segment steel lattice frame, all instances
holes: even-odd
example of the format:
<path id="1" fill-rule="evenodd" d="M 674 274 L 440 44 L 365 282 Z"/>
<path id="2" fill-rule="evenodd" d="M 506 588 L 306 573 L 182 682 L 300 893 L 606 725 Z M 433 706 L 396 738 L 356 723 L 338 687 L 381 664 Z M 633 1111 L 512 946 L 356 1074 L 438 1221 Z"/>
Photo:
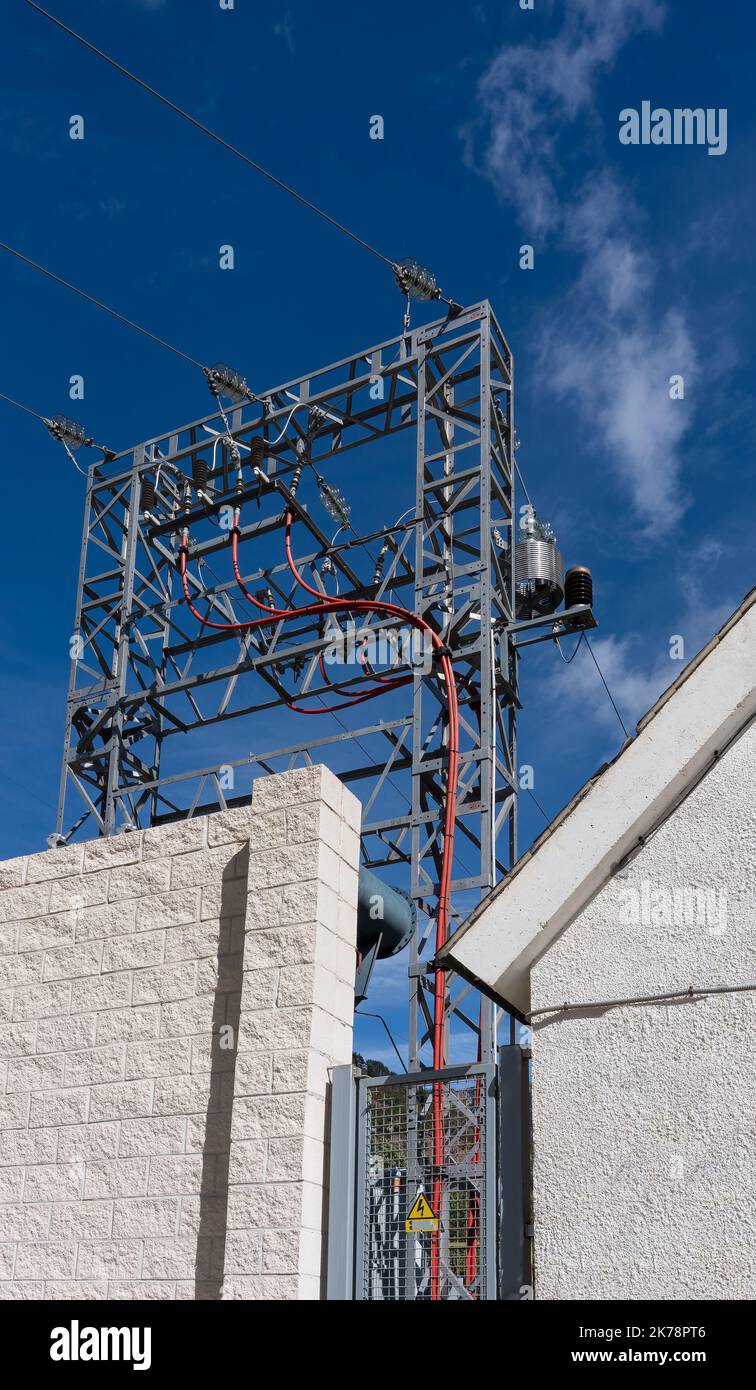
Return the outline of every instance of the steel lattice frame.
<path id="1" fill-rule="evenodd" d="M 264 469 L 278 487 L 269 493 L 245 470 L 241 488 L 229 443 L 214 444 L 208 431 L 226 432 L 217 412 L 89 469 L 58 819 L 58 834 L 110 834 L 244 802 L 237 777 L 337 757 L 336 772 L 363 800 L 363 856 L 372 868 L 392 866 L 419 904 L 421 928 L 410 952 L 410 1067 L 428 1064 L 433 976 L 429 970 L 442 848 L 445 695 L 434 673 L 416 674 L 401 712 L 332 733 L 316 731 L 286 704 L 329 695 L 318 664 L 330 637 L 316 618 L 281 622 L 267 633 L 229 635 L 202 628 L 187 610 L 177 575 L 178 531 L 185 518 L 191 523 L 190 582 L 208 616 L 223 623 L 251 616 L 230 575 L 210 579 L 212 558 L 227 569 L 228 533 L 217 524 L 241 500 L 240 565 L 248 588 L 270 587 L 277 606 L 299 601 L 283 556 L 282 495 L 296 514 L 297 559 L 321 588 L 325 572 L 336 575 L 341 595 L 392 596 L 438 628 L 451 652 L 461 697 L 460 784 L 452 906 L 488 891 L 516 857 L 516 658 L 506 629 L 514 620 L 511 551 L 515 513 L 513 383 L 512 354 L 486 301 L 268 391 L 227 413 L 230 433 L 241 452 L 255 434 L 269 441 Z M 344 487 L 343 456 L 367 465 L 372 448 L 411 431 L 416 445 L 415 491 L 391 504 L 395 513 L 408 506 L 409 520 L 330 540 L 317 521 L 315 476 Z M 255 716 L 259 738 L 272 714 L 287 713 L 293 736 L 276 746 L 177 772 L 165 768 L 171 739 Z M 449 1013 L 480 1037 L 480 1059 L 494 1058 L 493 1008 L 463 983 L 449 978 Z M 217 456 L 211 507 L 199 501 L 183 479 L 212 444 Z M 156 489 L 151 518 L 139 511 L 142 482 Z M 383 576 L 374 583 L 372 554 L 388 545 Z M 261 547 L 276 542 L 278 558 L 260 566 Z M 359 626 L 390 630 L 392 620 L 370 618 Z M 67 807 L 72 796 L 78 805 L 72 824 Z M 408 804 L 395 806 L 397 787 Z"/>

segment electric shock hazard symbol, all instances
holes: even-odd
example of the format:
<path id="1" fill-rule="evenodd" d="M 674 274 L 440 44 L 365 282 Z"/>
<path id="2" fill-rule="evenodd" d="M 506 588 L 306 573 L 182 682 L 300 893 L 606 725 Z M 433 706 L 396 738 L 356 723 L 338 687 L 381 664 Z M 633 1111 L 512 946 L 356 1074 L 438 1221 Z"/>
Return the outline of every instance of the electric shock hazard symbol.
<path id="1" fill-rule="evenodd" d="M 439 1231 L 439 1218 L 434 1212 L 423 1192 L 418 1192 L 405 1221 L 405 1228 L 407 1232 Z"/>

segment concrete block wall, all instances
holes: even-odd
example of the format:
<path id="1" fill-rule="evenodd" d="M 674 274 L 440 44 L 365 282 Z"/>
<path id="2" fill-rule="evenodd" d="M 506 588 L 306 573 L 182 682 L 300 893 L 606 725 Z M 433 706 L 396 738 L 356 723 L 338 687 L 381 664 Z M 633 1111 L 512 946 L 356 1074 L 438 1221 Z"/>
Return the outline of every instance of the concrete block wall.
<path id="1" fill-rule="evenodd" d="M 331 1065 L 351 1064 L 359 852 L 360 803 L 327 769 L 318 767 L 255 783 L 254 808 L 265 824 L 267 849 L 251 858 L 228 1190 L 228 1226 L 223 1297 L 229 1299 L 319 1299 L 323 1294 L 328 1119 L 325 1094 Z"/>
<path id="2" fill-rule="evenodd" d="M 350 1061 L 360 804 L 327 769 L 317 766 L 258 780 L 249 806 L 168 826 L 54 850 L 0 864 L 0 1296 L 8 1298 L 309 1298 L 321 1293 L 328 1067 Z"/>

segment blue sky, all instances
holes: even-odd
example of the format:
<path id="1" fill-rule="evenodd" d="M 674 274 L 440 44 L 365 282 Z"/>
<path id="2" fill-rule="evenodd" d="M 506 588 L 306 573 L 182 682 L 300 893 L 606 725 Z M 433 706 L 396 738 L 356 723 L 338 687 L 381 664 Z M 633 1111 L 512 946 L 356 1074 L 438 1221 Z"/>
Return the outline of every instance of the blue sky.
<path id="1" fill-rule="evenodd" d="M 746 0 L 713 9 L 708 0 L 537 0 L 531 13 L 512 0 L 463 7 L 440 0 L 373 6 L 248 3 L 225 12 L 212 0 L 50 0 L 51 9 L 396 259 L 412 254 L 433 267 L 445 292 L 465 304 L 488 296 L 516 354 L 520 461 L 540 512 L 553 524 L 567 560 L 592 566 L 600 630 L 593 645 L 627 723 L 636 719 L 681 668 L 670 656 L 670 639 L 681 634 L 690 658 L 754 583 L 754 238 L 752 53 L 756 19 Z M 238 363 L 254 387 L 268 386 L 401 331 L 402 304 L 389 272 L 60 34 L 19 0 L 2 0 L 6 56 L 1 121 L 2 237 L 200 358 Z M 4 614 L 0 642 L 3 719 L 0 754 L 0 855 L 41 849 L 54 817 L 81 525 L 82 480 L 41 427 L 2 403 L 5 498 L 1 519 Z M 124 447 L 207 410 L 204 382 L 192 369 L 3 255 L 3 390 L 44 413 L 67 410 L 113 447 Z M 524 661 L 519 761 L 534 765 L 536 794 L 551 816 L 618 744 L 622 734 L 586 651 L 568 668 L 543 646 Z M 727 108 L 728 152 L 712 158 L 703 147 L 622 146 L 617 114 L 645 100 L 656 106 Z M 369 1007 L 385 1010 L 403 1039 L 403 964 L 379 974 Z M 534 805 L 523 797 L 521 849 L 544 824 Z M 348 478 L 356 513 L 369 502 L 369 479 Z M 85 401 L 68 401 L 68 380 L 76 372 L 85 377 Z M 218 247 L 235 246 L 236 270 L 218 270 Z M 682 373 L 686 397 L 670 402 L 667 381 Z M 85 140 L 68 139 L 72 114 L 85 117 Z M 361 1048 L 383 1057 L 386 1047 L 368 1030 Z M 535 269 L 520 270 L 519 248 L 534 246 Z M 368 138 L 373 114 L 384 116 L 385 139 Z M 385 479 L 393 500 L 405 479 Z"/>

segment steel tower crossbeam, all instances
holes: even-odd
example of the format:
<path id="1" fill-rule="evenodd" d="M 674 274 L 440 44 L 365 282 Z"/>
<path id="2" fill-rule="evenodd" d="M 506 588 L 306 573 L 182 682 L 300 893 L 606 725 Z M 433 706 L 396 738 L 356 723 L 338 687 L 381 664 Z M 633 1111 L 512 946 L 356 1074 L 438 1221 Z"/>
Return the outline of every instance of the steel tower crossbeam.
<path id="1" fill-rule="evenodd" d="M 358 791 L 364 806 L 364 863 L 382 868 L 417 900 L 423 924 L 411 949 L 410 1063 L 428 1064 L 433 937 L 443 842 L 446 743 L 445 696 L 435 668 L 402 664 L 411 684 L 358 711 L 305 719 L 293 709 L 335 704 L 332 682 L 348 682 L 352 695 L 375 682 L 364 666 L 327 669 L 335 638 L 349 637 L 348 624 L 307 615 L 249 631 L 215 631 L 200 625 L 187 608 L 176 569 L 180 531 L 189 525 L 188 581 L 196 604 L 208 620 L 229 624 L 256 616 L 235 585 L 228 554 L 230 517 L 239 505 L 239 564 L 248 590 L 269 593 L 276 607 L 307 603 L 283 556 L 283 510 L 294 513 L 293 541 L 300 571 L 322 593 L 380 598 L 415 610 L 442 636 L 453 660 L 460 702 L 460 773 L 452 904 L 458 919 L 514 860 L 516 839 L 516 656 L 506 630 L 514 619 L 512 553 L 515 501 L 512 355 L 486 301 L 274 388 L 226 412 L 207 416 L 92 467 L 88 476 L 58 818 L 58 835 L 111 834 L 244 802 L 253 776 L 321 758 Z M 495 1024 L 484 1000 L 479 1018 L 468 987 L 449 981 L 452 1050 L 457 1023 L 486 1060 L 493 1058 Z M 356 492 L 372 526 L 327 528 L 328 485 Z M 399 642 L 401 620 L 371 615 L 358 624 L 358 638 Z M 253 438 L 263 436 L 265 482 L 245 464 Z"/>

